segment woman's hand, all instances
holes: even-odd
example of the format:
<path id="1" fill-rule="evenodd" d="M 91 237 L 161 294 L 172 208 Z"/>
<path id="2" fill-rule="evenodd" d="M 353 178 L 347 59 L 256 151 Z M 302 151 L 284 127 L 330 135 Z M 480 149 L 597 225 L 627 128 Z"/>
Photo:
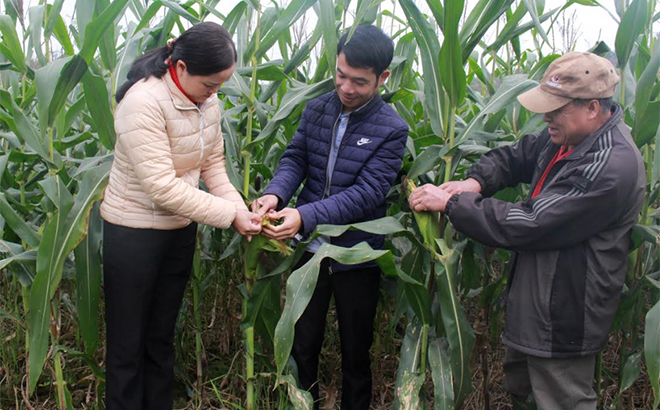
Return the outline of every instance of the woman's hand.
<path id="1" fill-rule="evenodd" d="M 251 241 L 251 237 L 260 233 L 261 231 L 261 222 L 260 218 L 258 214 L 247 211 L 247 210 L 240 209 L 236 211 L 236 215 L 232 224 L 233 228 L 240 234 L 246 237 L 248 241 Z"/>
<path id="2" fill-rule="evenodd" d="M 253 201 L 251 205 L 252 211 L 257 213 L 261 216 L 268 213 L 276 208 L 278 204 L 279 200 L 277 196 L 270 194 L 261 197 Z"/>

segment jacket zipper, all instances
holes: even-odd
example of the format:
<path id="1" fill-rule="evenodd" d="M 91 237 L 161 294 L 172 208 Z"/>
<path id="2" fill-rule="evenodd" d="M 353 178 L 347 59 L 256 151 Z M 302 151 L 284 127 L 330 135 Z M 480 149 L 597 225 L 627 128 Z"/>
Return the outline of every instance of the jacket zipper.
<path id="1" fill-rule="evenodd" d="M 328 156 L 328 162 L 326 165 L 326 178 L 324 190 L 321 200 L 325 199 L 329 194 L 331 181 L 329 169 L 330 158 Z M 341 117 L 341 112 L 336 119 L 332 129 L 330 143 L 330 151 L 332 151 L 332 147 L 334 146 L 334 142 L 336 137 L 335 133 L 337 124 Z M 331 275 L 333 274 L 332 265 L 331 263 L 328 269 L 328 274 Z M 332 243 L 331 238 L 329 238 L 329 243 Z M 336 154 L 338 155 L 338 150 Z M 343 137 L 342 140 L 343 143 Z"/>
<path id="2" fill-rule="evenodd" d="M 331 179 L 331 175 L 329 169 L 330 158 L 328 156 L 328 161 L 326 165 L 326 178 L 323 196 L 322 196 L 321 200 L 325 199 L 329 195 L 330 191 Z M 331 152 L 334 145 L 334 143 L 336 136 L 335 132 L 337 124 L 341 117 L 341 112 L 335 121 L 332 129 L 331 136 L 330 144 L 330 148 Z M 344 139 L 342 137 L 342 145 Z M 336 154 L 338 155 L 338 150 Z M 350 115 L 349 118 L 350 120 Z M 347 125 L 348 127 L 348 122 Z"/>
<path id="3" fill-rule="evenodd" d="M 204 101 L 201 107 L 196 107 L 200 116 L 199 121 L 199 130 L 200 150 L 200 154 L 197 166 L 200 166 L 204 156 L 205 146 L 204 137 L 203 139 L 204 120 L 203 109 L 207 103 L 208 99 Z"/>
<path id="4" fill-rule="evenodd" d="M 197 166 L 200 166 L 204 155 L 205 145 L 203 135 L 203 131 L 204 121 L 203 114 L 200 109 L 199 112 L 199 137 L 201 148 Z"/>
<path id="5" fill-rule="evenodd" d="M 201 145 L 200 154 L 198 161 L 197 166 L 201 165 L 201 161 L 204 155 L 205 147 L 205 143 L 203 137 L 203 128 L 204 124 L 203 111 L 204 108 L 207 103 L 208 99 L 202 104 L 201 108 L 195 104 L 194 107 L 182 107 L 175 104 L 175 108 L 184 111 L 197 110 L 200 116 L 199 121 L 199 128 L 198 137 L 200 141 L 200 147 Z"/>

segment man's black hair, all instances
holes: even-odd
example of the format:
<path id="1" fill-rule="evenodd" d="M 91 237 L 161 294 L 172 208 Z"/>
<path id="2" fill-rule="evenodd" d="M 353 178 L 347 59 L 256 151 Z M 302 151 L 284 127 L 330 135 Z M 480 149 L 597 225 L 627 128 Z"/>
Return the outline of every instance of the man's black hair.
<path id="1" fill-rule="evenodd" d="M 378 77 L 385 71 L 392 61 L 394 52 L 394 45 L 392 39 L 379 28 L 372 25 L 359 25 L 355 30 L 347 44 L 346 41 L 350 29 L 342 36 L 337 46 L 337 55 L 343 52 L 348 63 L 351 67 L 358 68 L 371 68 Z"/>

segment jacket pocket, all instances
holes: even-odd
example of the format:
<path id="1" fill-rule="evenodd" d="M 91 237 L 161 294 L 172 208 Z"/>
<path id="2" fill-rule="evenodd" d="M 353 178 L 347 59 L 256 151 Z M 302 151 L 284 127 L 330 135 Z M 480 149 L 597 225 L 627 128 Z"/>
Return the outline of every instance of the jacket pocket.
<path id="1" fill-rule="evenodd" d="M 516 259 L 516 264 L 512 282 L 509 287 L 507 298 L 507 311 L 506 316 L 507 338 L 515 343 L 534 349 L 548 351 L 551 346 L 551 337 L 552 327 L 550 311 L 552 284 L 558 252 L 554 251 L 544 252 L 518 252 Z"/>

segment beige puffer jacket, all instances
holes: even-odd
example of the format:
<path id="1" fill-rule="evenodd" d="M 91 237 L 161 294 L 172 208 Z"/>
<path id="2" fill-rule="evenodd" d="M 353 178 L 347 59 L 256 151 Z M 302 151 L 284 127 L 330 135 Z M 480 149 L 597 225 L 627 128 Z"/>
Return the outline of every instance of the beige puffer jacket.
<path id="1" fill-rule="evenodd" d="M 117 136 L 114 161 L 101 209 L 102 218 L 113 224 L 129 227 L 169 230 L 185 227 L 193 221 L 219 228 L 226 228 L 230 226 L 238 209 L 247 209 L 240 195 L 229 181 L 225 167 L 224 146 L 220 124 L 220 109 L 216 95 L 211 97 L 200 107 L 192 103 L 177 87 L 168 72 L 161 78 L 151 77 L 132 86 L 115 111 L 115 128 Z M 210 193 L 198 189 L 200 176 L 204 181 Z"/>

